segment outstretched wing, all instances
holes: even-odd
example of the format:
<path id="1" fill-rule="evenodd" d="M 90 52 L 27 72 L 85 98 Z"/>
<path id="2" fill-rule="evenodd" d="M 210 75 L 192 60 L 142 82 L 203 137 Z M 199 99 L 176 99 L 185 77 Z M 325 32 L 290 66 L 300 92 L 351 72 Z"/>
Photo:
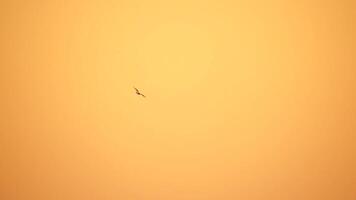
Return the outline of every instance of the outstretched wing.
<path id="1" fill-rule="evenodd" d="M 147 97 L 141 93 L 139 94 L 145 98 Z"/>
<path id="2" fill-rule="evenodd" d="M 138 92 L 139 94 L 139 91 L 135 86 L 134 88 L 137 94 Z"/>

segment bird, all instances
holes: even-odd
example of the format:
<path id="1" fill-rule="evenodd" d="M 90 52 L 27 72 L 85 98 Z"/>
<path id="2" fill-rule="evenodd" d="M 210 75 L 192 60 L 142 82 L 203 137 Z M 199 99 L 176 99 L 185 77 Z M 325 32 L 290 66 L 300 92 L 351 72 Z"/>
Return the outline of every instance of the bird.
<path id="1" fill-rule="evenodd" d="M 147 97 L 139 91 L 135 86 L 134 88 L 135 90 L 137 95 L 139 95 L 143 97 Z"/>

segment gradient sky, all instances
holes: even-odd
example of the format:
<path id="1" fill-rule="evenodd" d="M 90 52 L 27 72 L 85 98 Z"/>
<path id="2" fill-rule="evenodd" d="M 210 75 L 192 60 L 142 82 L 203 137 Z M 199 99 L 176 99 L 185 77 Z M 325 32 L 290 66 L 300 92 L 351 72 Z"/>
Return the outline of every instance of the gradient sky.
<path id="1" fill-rule="evenodd" d="M 312 0 L 231 1 L 227 0 L 209 1 L 180 0 L 175 1 L 153 0 L 65 0 L 61 1 L 39 0 L 24 1 L 16 0 L 2 0 L 0 4 L 0 104 L 0 199 L 7 200 L 211 200 L 356 200 L 356 84 L 355 1 L 349 0 L 330 1 Z M 135 95 L 134 86 L 140 88 L 147 98 Z"/>

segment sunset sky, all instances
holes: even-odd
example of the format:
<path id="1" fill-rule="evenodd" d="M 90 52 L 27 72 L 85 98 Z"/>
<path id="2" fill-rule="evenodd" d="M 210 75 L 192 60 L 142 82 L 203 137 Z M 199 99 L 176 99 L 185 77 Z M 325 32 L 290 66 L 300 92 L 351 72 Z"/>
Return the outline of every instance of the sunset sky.
<path id="1" fill-rule="evenodd" d="M 27 0 L 1 0 L 0 6 L 0 200 L 356 200 L 356 192 L 356 0 L 292 0 L 288 1 L 276 0 L 203 0 Z M 133 87 L 137 87 L 147 98 L 136 95 Z"/>

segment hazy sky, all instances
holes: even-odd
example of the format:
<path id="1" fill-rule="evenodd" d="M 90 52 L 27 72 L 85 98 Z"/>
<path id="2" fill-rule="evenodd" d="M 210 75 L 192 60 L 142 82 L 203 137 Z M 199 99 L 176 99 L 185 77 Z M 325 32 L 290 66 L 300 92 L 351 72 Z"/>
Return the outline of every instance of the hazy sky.
<path id="1" fill-rule="evenodd" d="M 0 199 L 9 200 L 213 200 L 356 200 L 356 123 L 355 2 L 351 0 L 327 1 L 316 0 L 260 1 L 117 0 L 9 1 L 0 1 L 0 106 Z M 133 86 L 139 88 L 148 98 L 136 96 Z"/>

